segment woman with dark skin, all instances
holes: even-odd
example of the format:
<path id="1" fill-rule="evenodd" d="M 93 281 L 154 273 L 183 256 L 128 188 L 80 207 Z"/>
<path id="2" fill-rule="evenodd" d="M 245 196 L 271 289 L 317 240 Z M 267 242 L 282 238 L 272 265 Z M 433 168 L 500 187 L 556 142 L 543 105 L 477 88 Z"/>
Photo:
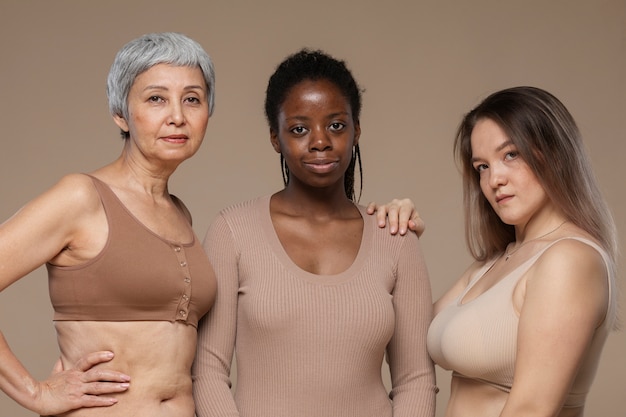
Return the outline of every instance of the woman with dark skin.
<path id="1" fill-rule="evenodd" d="M 401 238 L 379 228 L 376 218 L 367 215 L 366 208 L 354 203 L 354 168 L 360 164 L 360 90 L 344 63 L 318 51 L 303 50 L 285 59 L 270 78 L 265 99 L 272 147 L 279 153 L 286 186 L 281 191 L 224 209 L 208 230 L 204 246 L 218 277 L 218 295 L 213 310 L 200 322 L 197 358 L 194 367 L 194 392 L 198 416 L 308 417 L 313 416 L 370 417 L 433 416 L 435 391 L 433 366 L 425 349 L 425 333 L 431 318 L 432 302 L 428 277 L 417 237 L 411 233 Z M 382 382 L 381 367 L 385 354 L 389 362 L 393 387 L 389 395 Z M 229 374 L 234 350 L 237 358 L 237 388 L 234 398 L 230 391 Z M 383 219 L 389 206 L 378 212 Z M 401 203 L 390 207 L 396 214 Z"/>
<path id="2" fill-rule="evenodd" d="M 179 165 L 196 153 L 202 142 L 214 105 L 214 74 L 212 61 L 199 44 L 183 35 L 174 33 L 147 34 L 130 42 L 119 51 L 109 73 L 107 91 L 111 113 L 124 139 L 121 155 L 115 161 L 88 174 L 70 174 L 0 225 L 0 291 L 43 264 L 48 267 L 51 298 L 55 312 L 54 323 L 61 356 L 51 376 L 43 381 L 37 381 L 10 349 L 0 333 L 0 389 L 25 408 L 45 416 L 61 415 L 76 417 L 120 416 L 153 417 L 192 417 L 194 412 L 190 368 L 196 352 L 196 327 L 198 318 L 208 311 L 215 295 L 215 282 L 212 269 L 191 228 L 191 216 L 182 201 L 169 193 L 168 181 Z M 392 234 L 398 231 L 396 214 L 390 223 Z M 391 210 L 400 210 L 406 201 L 393 204 Z M 384 221 L 385 208 L 378 215 Z"/>

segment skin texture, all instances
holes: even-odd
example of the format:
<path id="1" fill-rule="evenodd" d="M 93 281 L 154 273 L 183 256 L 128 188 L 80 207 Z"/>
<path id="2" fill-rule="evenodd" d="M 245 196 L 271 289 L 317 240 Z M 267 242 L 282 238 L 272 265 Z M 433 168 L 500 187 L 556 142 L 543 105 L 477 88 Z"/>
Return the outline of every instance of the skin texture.
<path id="1" fill-rule="evenodd" d="M 269 197 L 269 221 L 261 227 L 272 227 L 275 237 L 258 236 L 256 227 L 251 229 L 254 238 L 273 247 L 277 236 L 281 254 L 277 265 L 272 254 L 256 252 L 258 245 L 241 244 L 238 225 L 244 222 L 242 212 L 226 210 L 223 219 L 228 223 L 226 237 L 221 226 L 211 226 L 205 240 L 205 247 L 215 265 L 220 295 L 214 309 L 200 327 L 200 344 L 196 363 L 198 415 L 263 415 L 291 413 L 301 407 L 304 414 L 315 414 L 308 405 L 334 386 L 344 395 L 330 395 L 325 406 L 350 416 L 363 407 L 364 396 L 375 410 L 370 414 L 398 415 L 434 415 L 434 370 L 425 350 L 421 348 L 431 316 L 431 291 L 417 291 L 426 281 L 422 262 L 416 259 L 420 251 L 407 249 L 389 255 L 390 268 L 376 266 L 375 273 L 359 266 L 369 252 L 369 243 L 379 237 L 371 236 L 359 209 L 346 193 L 345 177 L 360 136 L 360 126 L 344 90 L 329 79 L 303 76 L 294 84 L 289 84 L 276 107 L 276 117 L 270 121 L 270 143 L 283 158 L 289 176 L 284 188 Z M 387 348 L 394 387 L 392 404 L 381 380 L 379 365 Z M 238 391 L 233 398 L 228 387 L 229 364 L 235 349 L 238 362 Z M 272 390 L 286 399 L 283 403 L 267 397 L 255 381 L 259 376 L 268 381 L 278 381 Z M 377 313 L 383 310 L 388 314 L 381 324 L 368 314 L 358 314 L 365 321 L 349 320 L 352 314 L 366 312 L 374 306 Z M 298 307 L 283 307 L 282 303 L 258 297 L 259 292 L 281 300 L 298 300 Z M 259 365 L 257 358 L 266 356 L 267 346 L 284 352 Z M 348 362 L 334 359 L 354 355 L 363 359 L 362 365 L 345 367 Z M 310 355 L 298 347 L 325 340 L 318 351 Z M 276 266 L 293 270 L 274 279 L 272 272 Z M 269 262 L 267 271 L 250 273 L 248 261 L 261 268 Z M 328 326 L 329 322 L 341 321 L 336 328 L 347 334 L 341 338 Z M 281 287 L 286 284 L 288 292 L 268 291 L 266 285 Z M 394 242 L 411 244 L 415 239 L 398 237 Z M 380 304 L 376 301 L 380 287 L 385 289 Z M 363 343 L 351 335 L 356 332 L 363 336 Z M 309 367 L 319 365 L 320 370 L 303 371 Z M 285 363 L 279 366 L 270 365 L 275 360 Z M 347 303 L 352 313 L 342 312 Z M 211 392 L 215 393 L 214 405 L 210 403 Z M 368 353 L 359 354 L 364 344 Z M 386 336 L 374 335 L 382 330 Z"/>
<path id="2" fill-rule="evenodd" d="M 61 356 L 52 376 L 44 381 L 36 381 L 10 351 L 4 339 L 0 340 L 0 388 L 22 405 L 40 415 L 97 416 L 123 415 L 169 417 L 194 415 L 190 371 L 195 352 L 196 332 L 195 327 L 176 322 L 113 322 L 61 321 L 55 323 Z M 193 239 L 188 226 L 191 220 L 188 211 L 178 202 L 173 201 L 168 192 L 167 181 L 179 164 L 193 155 L 202 143 L 209 115 L 206 86 L 200 69 L 159 64 L 137 76 L 129 94 L 130 120 L 115 116 L 116 125 L 130 133 L 120 157 L 112 163 L 91 173 L 109 185 L 121 201 L 142 224 L 156 234 L 168 240 L 187 242 Z M 11 262 L 0 261 L 0 290 L 5 288 L 45 262 L 61 266 L 79 265 L 95 257 L 104 247 L 108 234 L 108 225 L 100 199 L 90 179 L 83 175 L 72 174 L 61 179 L 56 185 L 34 200 L 0 226 L 0 260 L 11 259 Z M 30 256 L 14 257 L 14 253 L 24 253 Z"/>
<path id="3" fill-rule="evenodd" d="M 561 408 L 597 326 L 603 321 L 608 306 L 608 285 L 605 265 L 600 255 L 589 246 L 575 240 L 564 240 L 555 244 L 544 253 L 521 279 L 515 288 L 512 301 L 519 315 L 518 342 L 513 387 L 509 394 L 483 383 L 453 376 L 446 416 L 482 417 L 545 416 L 573 417 L 582 415 L 583 408 Z M 516 239 L 507 250 L 512 254 L 507 262 L 501 256 L 493 266 L 464 297 L 460 302 L 465 303 L 478 297 L 539 250 L 560 237 L 578 236 L 594 240 L 578 227 L 568 222 L 558 207 L 554 205 L 534 174 L 517 152 L 515 147 L 497 124 L 490 119 L 481 119 L 471 134 L 473 165 L 479 173 L 482 192 L 502 221 L 515 227 Z M 485 264 L 475 262 L 454 286 L 435 303 L 435 314 L 457 297 L 468 285 L 470 277 Z"/>
<path id="4" fill-rule="evenodd" d="M 42 415 L 107 416 L 114 412 L 120 415 L 151 416 L 193 416 L 190 370 L 195 351 L 196 331 L 189 325 L 165 322 L 55 322 L 61 355 L 50 377 L 44 381 L 37 381 L 18 360 L 0 333 L 0 388 L 25 408 Z M 119 158 L 112 163 L 91 173 L 108 184 L 126 207 L 151 231 L 168 240 L 187 242 L 191 240 L 187 225 L 192 219 L 182 203 L 171 200 L 166 183 L 178 165 L 195 154 L 202 142 L 209 118 L 206 87 L 200 69 L 159 64 L 139 75 L 132 86 L 128 97 L 129 120 L 116 116 L 113 121 L 130 135 Z M 12 259 L 0 262 L 0 291 L 46 262 L 61 266 L 80 265 L 95 257 L 104 247 L 108 234 L 108 224 L 98 195 L 90 179 L 82 175 L 71 174 L 63 178 L 53 187 L 29 203 L 0 226 L 0 259 Z M 409 200 L 398 200 L 380 208 L 378 214 L 383 220 L 389 211 L 392 234 L 396 232 L 393 213 L 400 212 L 407 217 L 416 215 Z M 28 253 L 29 257 L 14 257 L 15 253 Z"/>
<path id="5" fill-rule="evenodd" d="M 353 146 L 358 142 L 361 127 L 353 121 L 350 107 L 338 88 L 328 81 L 305 81 L 293 87 L 282 106 L 279 118 L 279 132 L 271 132 L 271 142 L 276 152 L 282 152 L 290 171 L 290 181 L 286 188 L 272 197 L 271 212 L 277 234 L 291 258 L 303 269 L 316 274 L 336 274 L 345 270 L 351 265 L 358 251 L 362 232 L 363 222 L 357 209 L 347 197 L 343 188 L 343 178 L 350 161 Z"/>

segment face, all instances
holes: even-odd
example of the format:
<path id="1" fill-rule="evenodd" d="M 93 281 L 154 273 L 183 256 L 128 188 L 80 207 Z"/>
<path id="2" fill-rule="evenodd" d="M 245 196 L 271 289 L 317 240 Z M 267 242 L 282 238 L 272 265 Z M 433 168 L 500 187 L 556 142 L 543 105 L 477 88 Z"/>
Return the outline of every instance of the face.
<path id="1" fill-rule="evenodd" d="M 303 183 L 316 187 L 340 186 L 343 191 L 343 179 L 352 157 L 353 146 L 357 144 L 360 134 L 360 126 L 354 122 L 350 105 L 337 86 L 328 80 L 306 80 L 292 87 L 281 107 L 278 116 L 278 132 L 271 132 L 271 141 L 276 152 L 282 153 L 289 168 L 290 176 L 289 185 Z"/>
<path id="2" fill-rule="evenodd" d="M 479 174 L 481 190 L 496 213 L 505 224 L 524 227 L 532 220 L 546 214 L 552 210 L 552 204 L 545 191 L 535 175 L 519 154 L 515 146 L 499 125 L 490 119 L 484 119 L 478 120 L 471 134 L 472 164 L 474 168 Z"/>
<path id="3" fill-rule="evenodd" d="M 139 152 L 147 159 L 155 161 L 181 162 L 195 154 L 202 142 L 209 118 L 208 95 L 205 81 L 200 69 L 196 67 L 175 66 L 159 63 L 137 76 L 129 92 L 128 98 L 129 120 L 118 116 L 114 117 L 116 124 L 122 129 L 130 133 L 129 143 L 131 152 Z"/>

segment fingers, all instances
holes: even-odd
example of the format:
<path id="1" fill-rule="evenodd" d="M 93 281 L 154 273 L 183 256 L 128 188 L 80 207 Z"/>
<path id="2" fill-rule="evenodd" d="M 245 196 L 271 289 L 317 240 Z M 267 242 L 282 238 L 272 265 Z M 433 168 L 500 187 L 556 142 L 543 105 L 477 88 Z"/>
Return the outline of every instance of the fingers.
<path id="1" fill-rule="evenodd" d="M 110 397 L 104 397 L 93 395 L 84 395 L 81 399 L 81 404 L 80 408 L 106 407 L 112 406 L 118 402 L 118 399 Z"/>
<path id="2" fill-rule="evenodd" d="M 386 214 L 387 220 L 389 224 L 389 232 L 393 235 L 397 234 L 400 229 L 405 228 L 404 233 L 400 233 L 402 234 L 406 233 L 406 223 L 408 220 L 408 216 L 404 215 L 406 216 L 404 227 L 402 224 L 402 217 L 403 215 L 397 203 L 397 200 L 393 200 L 392 202 L 386 205 Z M 379 221 L 379 226 L 381 224 Z"/>
<path id="3" fill-rule="evenodd" d="M 83 356 L 80 360 L 76 362 L 75 367 L 77 369 L 84 372 L 90 369 L 94 366 L 101 363 L 107 362 L 113 359 L 114 355 L 113 352 L 107 351 L 91 352 L 85 356 Z"/>
<path id="4" fill-rule="evenodd" d="M 367 213 L 371 215 L 375 213 L 378 226 L 382 228 L 386 227 L 387 223 L 389 224 L 389 232 L 393 235 L 397 234 L 404 235 L 410 230 L 416 233 L 419 238 L 425 229 L 425 225 L 419 214 L 415 209 L 415 205 L 411 199 L 406 198 L 404 199 L 394 199 L 390 202 L 383 205 L 378 205 L 374 202 L 369 203 L 367 207 Z"/>
<path id="5" fill-rule="evenodd" d="M 375 202 L 371 202 L 367 205 L 366 212 L 370 215 L 377 211 L 377 206 Z"/>
<path id="6" fill-rule="evenodd" d="M 425 230 L 425 223 L 421 217 L 419 217 L 419 214 L 415 213 L 414 217 L 408 222 L 409 229 L 417 234 L 418 238 L 421 237 Z"/>
<path id="7" fill-rule="evenodd" d="M 39 415 L 56 415 L 64 413 L 70 410 L 89 407 L 104 407 L 116 404 L 118 400 L 110 395 L 126 392 L 130 388 L 129 377 L 116 371 L 104 370 L 96 368 L 85 371 L 74 369 L 65 370 L 54 374 L 47 380 L 39 384 L 37 402 L 32 410 L 39 411 Z M 93 356 L 87 355 L 84 361 L 89 362 L 97 361 L 98 355 Z"/>
<path id="8" fill-rule="evenodd" d="M 84 394 L 87 396 L 98 396 L 108 394 L 124 392 L 129 388 L 130 384 L 129 382 L 110 382 L 98 381 L 84 384 Z"/>

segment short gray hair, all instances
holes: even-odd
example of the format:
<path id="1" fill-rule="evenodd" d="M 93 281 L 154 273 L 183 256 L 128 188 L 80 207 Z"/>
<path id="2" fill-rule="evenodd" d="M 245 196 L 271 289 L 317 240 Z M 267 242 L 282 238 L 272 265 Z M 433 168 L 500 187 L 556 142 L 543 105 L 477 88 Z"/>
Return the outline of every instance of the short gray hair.
<path id="1" fill-rule="evenodd" d="M 207 85 L 209 116 L 214 112 L 215 75 L 212 60 L 200 44 L 183 34 L 171 32 L 146 34 L 129 42 L 118 51 L 107 78 L 106 90 L 109 103 L 109 111 L 114 116 L 120 116 L 128 120 L 128 94 L 137 76 L 154 66 L 163 63 L 177 66 L 200 67 Z"/>

